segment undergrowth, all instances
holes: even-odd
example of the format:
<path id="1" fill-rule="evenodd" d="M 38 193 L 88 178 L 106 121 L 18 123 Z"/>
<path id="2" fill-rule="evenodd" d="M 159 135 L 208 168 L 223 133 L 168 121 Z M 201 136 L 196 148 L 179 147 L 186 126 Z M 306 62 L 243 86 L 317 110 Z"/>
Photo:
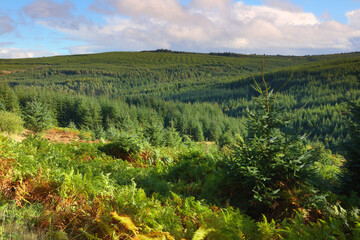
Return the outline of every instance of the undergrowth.
<path id="1" fill-rule="evenodd" d="M 282 239 L 299 239 L 299 235 L 304 239 L 348 239 L 359 235 L 359 220 L 351 212 L 356 210 L 348 210 L 348 214 L 325 214 L 313 221 L 308 217 L 309 211 L 297 212 L 294 218 L 281 221 L 269 219 L 265 217 L 258 221 L 253 220 L 239 209 L 228 206 L 222 200 L 215 205 L 209 196 L 215 189 L 209 185 L 218 183 L 224 178 L 219 161 L 220 156 L 215 154 L 204 147 L 196 145 L 172 156 L 173 161 L 165 160 L 170 157 L 168 149 L 151 149 L 159 152 L 158 161 L 163 163 L 143 165 L 111 157 L 100 151 L 101 143 L 75 143 L 69 144 L 53 143 L 38 137 L 29 137 L 21 143 L 16 143 L 4 137 L 0 137 L 0 159 L 2 167 L 0 171 L 1 200 L 0 205 L 1 218 L 0 239 L 13 239 L 29 236 L 39 239 L 49 238 L 54 239 Z M 137 160 L 144 162 L 139 152 Z"/>

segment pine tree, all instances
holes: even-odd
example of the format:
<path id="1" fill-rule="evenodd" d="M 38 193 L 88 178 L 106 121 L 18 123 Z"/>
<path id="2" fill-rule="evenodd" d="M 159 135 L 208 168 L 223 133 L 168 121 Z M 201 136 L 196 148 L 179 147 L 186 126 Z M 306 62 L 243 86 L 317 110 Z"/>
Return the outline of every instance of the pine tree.
<path id="1" fill-rule="evenodd" d="M 272 208 L 280 204 L 280 202 L 285 200 L 280 198 L 283 194 L 301 186 L 306 183 L 306 180 L 310 173 L 309 171 L 311 164 L 310 152 L 306 148 L 304 141 L 304 136 L 292 135 L 286 129 L 287 123 L 291 120 L 293 115 L 289 114 L 279 105 L 277 99 L 280 91 L 274 93 L 267 85 L 262 75 L 264 90 L 255 82 L 254 88 L 260 95 L 253 99 L 255 106 L 253 111 L 248 110 L 248 117 L 246 125 L 248 132 L 248 136 L 245 140 L 241 140 L 233 149 L 234 153 L 228 164 L 230 168 L 229 177 L 234 179 L 237 184 L 244 195 L 253 199 L 253 206 Z M 291 206 L 286 206 L 291 212 Z M 283 203 L 280 205 L 285 205 L 290 203 Z"/>
<path id="2" fill-rule="evenodd" d="M 217 141 L 217 140 L 221 133 L 221 130 L 218 124 L 219 123 L 212 121 L 214 122 L 211 122 L 207 135 L 208 141 Z"/>
<path id="3" fill-rule="evenodd" d="M 200 122 L 196 122 L 195 124 L 196 125 L 192 127 L 192 132 L 193 140 L 199 142 L 204 141 L 204 136 L 202 126 Z"/>
<path id="4" fill-rule="evenodd" d="M 217 143 L 219 146 L 221 148 L 225 146 L 230 146 L 235 143 L 235 139 L 231 131 L 228 131 L 224 133 L 217 139 Z"/>
<path id="5" fill-rule="evenodd" d="M 25 107 L 23 116 L 24 114 L 25 125 L 28 129 L 32 130 L 37 133 L 45 130 L 49 128 L 53 124 L 54 120 L 51 113 L 46 106 L 42 104 L 42 103 L 35 100 L 34 101 L 28 102 Z"/>
<path id="6" fill-rule="evenodd" d="M 165 146 L 174 147 L 178 146 L 181 142 L 182 140 L 180 136 L 179 132 L 177 132 L 175 127 L 173 121 L 170 121 L 170 127 L 166 128 L 165 131 L 164 136 L 164 140 Z"/>
<path id="7" fill-rule="evenodd" d="M 7 84 L 3 83 L 1 84 L 0 85 L 0 109 L 3 110 L 14 112 L 19 110 L 19 102 L 17 97 L 12 88 L 10 88 Z"/>
<path id="8" fill-rule="evenodd" d="M 346 144 L 346 162 L 344 166 L 345 173 L 342 179 L 343 183 L 343 187 L 345 192 L 349 192 L 353 191 L 359 194 L 360 190 L 360 174 L 359 176 L 360 170 L 360 104 L 351 103 L 350 106 L 351 119 L 348 130 L 350 135 L 350 140 Z"/>
<path id="9" fill-rule="evenodd" d="M 143 133 L 144 137 L 148 140 L 148 142 L 154 146 L 161 146 L 163 143 L 163 133 L 163 125 L 159 122 L 154 122 L 152 123 L 147 125 L 144 130 Z"/>

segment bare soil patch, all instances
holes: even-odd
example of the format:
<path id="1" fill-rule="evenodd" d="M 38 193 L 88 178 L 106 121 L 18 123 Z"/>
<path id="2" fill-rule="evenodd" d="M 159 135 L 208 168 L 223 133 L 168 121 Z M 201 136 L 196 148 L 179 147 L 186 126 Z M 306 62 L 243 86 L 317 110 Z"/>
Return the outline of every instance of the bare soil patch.
<path id="1" fill-rule="evenodd" d="M 87 142 L 92 143 L 97 142 L 100 140 L 91 141 L 82 139 L 80 135 L 80 132 L 76 130 L 62 129 L 56 128 L 52 128 L 48 130 L 41 134 L 42 137 L 52 142 L 65 143 L 65 144 L 75 142 Z M 28 136 L 35 133 L 27 129 L 26 129 L 20 134 L 4 134 L 13 139 L 17 142 L 21 142 L 22 141 Z"/>

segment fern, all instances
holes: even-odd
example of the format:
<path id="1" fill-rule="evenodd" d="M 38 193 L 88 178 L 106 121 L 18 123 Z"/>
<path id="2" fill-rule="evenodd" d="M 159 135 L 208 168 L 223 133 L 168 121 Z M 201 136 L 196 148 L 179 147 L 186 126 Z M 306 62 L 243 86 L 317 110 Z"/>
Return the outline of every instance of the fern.
<path id="1" fill-rule="evenodd" d="M 140 235 L 136 236 L 136 239 L 139 240 L 175 240 L 175 238 L 171 236 L 168 232 L 154 232 L 144 235 Z"/>
<path id="2" fill-rule="evenodd" d="M 122 226 L 126 229 L 133 232 L 136 235 L 139 229 L 132 221 L 131 218 L 123 216 L 119 216 L 116 212 L 111 212 L 110 214 L 112 219 L 116 221 Z"/>
<path id="3" fill-rule="evenodd" d="M 263 215 L 263 221 L 257 223 L 258 227 L 258 228 L 264 239 L 272 239 L 280 237 L 281 236 L 277 233 L 278 231 L 276 227 L 277 227 L 275 222 L 273 218 L 269 223 L 265 215 Z"/>
<path id="4" fill-rule="evenodd" d="M 208 228 L 200 227 L 194 234 L 193 238 L 191 239 L 194 240 L 204 240 L 205 238 L 210 232 L 215 231 L 214 229 L 210 228 L 206 229 Z"/>
<path id="5" fill-rule="evenodd" d="M 88 240 L 101 240 L 101 239 L 95 236 L 93 236 L 93 235 L 88 233 L 81 228 L 82 229 L 78 229 L 87 237 Z"/>

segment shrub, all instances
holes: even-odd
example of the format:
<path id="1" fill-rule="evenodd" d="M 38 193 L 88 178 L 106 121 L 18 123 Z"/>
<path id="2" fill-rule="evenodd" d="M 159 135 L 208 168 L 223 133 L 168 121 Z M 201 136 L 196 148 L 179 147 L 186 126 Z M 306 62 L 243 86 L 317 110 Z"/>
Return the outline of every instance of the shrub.
<path id="1" fill-rule="evenodd" d="M 67 128 L 72 129 L 77 129 L 76 124 L 72 121 L 71 120 Z"/>
<path id="2" fill-rule="evenodd" d="M 23 129 L 23 121 L 21 117 L 12 112 L 0 111 L 0 131 L 6 132 L 9 133 L 18 133 L 22 131 Z"/>
<path id="3" fill-rule="evenodd" d="M 204 150 L 196 149 L 189 149 L 189 151 L 180 154 L 178 161 L 173 165 L 170 166 L 166 175 L 165 180 L 173 183 L 173 187 L 172 191 L 182 194 L 186 196 L 190 196 L 203 197 L 208 198 L 212 193 L 208 186 L 214 182 L 212 181 L 209 182 L 209 179 L 213 180 L 216 177 L 221 177 L 218 176 L 219 172 L 217 166 L 217 159 L 210 154 L 205 154 Z"/>
<path id="4" fill-rule="evenodd" d="M 100 150 L 111 156 L 119 158 L 127 158 L 131 155 L 133 154 L 140 153 L 142 147 L 139 140 L 134 136 L 121 135 L 123 136 L 118 137 L 114 142 L 107 144 L 100 148 Z"/>

